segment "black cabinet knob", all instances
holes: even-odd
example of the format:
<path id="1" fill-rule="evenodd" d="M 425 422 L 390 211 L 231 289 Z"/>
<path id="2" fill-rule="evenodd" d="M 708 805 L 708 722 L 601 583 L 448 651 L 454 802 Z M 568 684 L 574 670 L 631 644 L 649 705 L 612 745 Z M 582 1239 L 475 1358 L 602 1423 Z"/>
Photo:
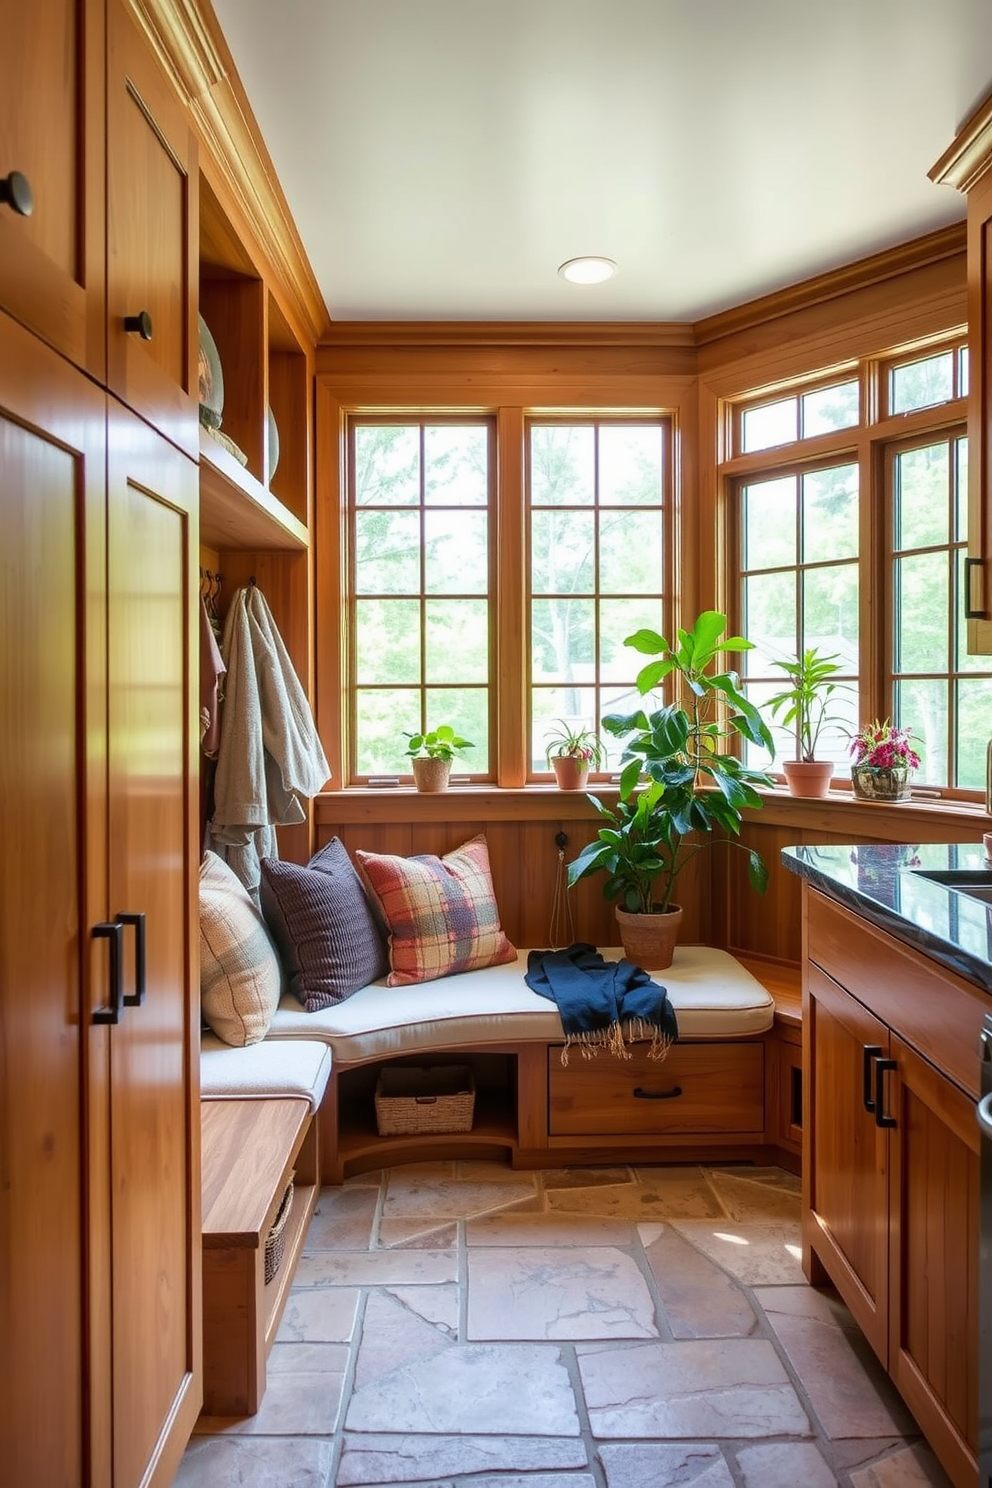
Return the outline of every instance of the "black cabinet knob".
<path id="1" fill-rule="evenodd" d="M 149 313 L 143 310 L 136 315 L 124 316 L 124 332 L 137 334 L 145 342 L 151 341 L 153 333 L 152 319 Z"/>
<path id="2" fill-rule="evenodd" d="M 9 206 L 16 214 L 26 217 L 32 215 L 34 205 L 32 189 L 26 175 L 17 171 L 13 171 L 5 177 L 0 179 L 0 202 Z"/>

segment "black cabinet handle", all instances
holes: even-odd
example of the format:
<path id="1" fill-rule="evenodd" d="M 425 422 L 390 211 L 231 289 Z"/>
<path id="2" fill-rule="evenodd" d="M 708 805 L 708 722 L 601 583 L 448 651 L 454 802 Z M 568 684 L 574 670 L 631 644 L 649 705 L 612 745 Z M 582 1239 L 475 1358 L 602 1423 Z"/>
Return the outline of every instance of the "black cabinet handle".
<path id="1" fill-rule="evenodd" d="M 123 996 L 123 1005 L 127 1007 L 141 1006 L 144 1002 L 146 990 L 146 934 L 144 913 L 122 913 L 118 914 L 117 918 L 121 925 L 133 927 L 135 933 L 134 944 L 134 993 Z"/>
<path id="2" fill-rule="evenodd" d="M 886 1071 L 898 1069 L 897 1061 L 890 1059 L 878 1059 L 875 1065 L 875 1088 L 874 1097 L 875 1109 L 874 1114 L 877 1127 L 882 1128 L 894 1128 L 898 1125 L 895 1118 L 884 1114 L 884 1075 Z"/>
<path id="3" fill-rule="evenodd" d="M 884 1054 L 881 1046 L 873 1045 L 863 1046 L 863 1101 L 864 1109 L 870 1114 L 875 1114 L 876 1106 L 872 1094 L 872 1061 Z"/>
<path id="4" fill-rule="evenodd" d="M 94 1023 L 100 1025 L 116 1025 L 119 1021 L 123 1003 L 122 963 L 124 928 L 120 921 L 96 924 L 91 930 L 92 938 L 105 938 L 109 940 L 109 968 L 110 1000 L 109 1005 L 96 1009 L 93 1015 Z"/>
<path id="5" fill-rule="evenodd" d="M 142 340 L 148 342 L 152 341 L 153 331 L 152 318 L 147 311 L 143 310 L 137 314 L 124 317 L 124 332 L 137 334 Z"/>
<path id="6" fill-rule="evenodd" d="M 663 1091 L 654 1091 L 646 1090 L 641 1087 L 634 1087 L 633 1094 L 635 1098 L 644 1099 L 672 1099 L 680 1097 L 683 1093 L 682 1087 L 675 1086 L 670 1089 Z"/>
<path id="7" fill-rule="evenodd" d="M 0 179 L 0 203 L 8 205 L 15 214 L 27 217 L 32 216 L 34 203 L 32 190 L 28 178 L 19 171 L 12 171 L 5 177 Z"/>

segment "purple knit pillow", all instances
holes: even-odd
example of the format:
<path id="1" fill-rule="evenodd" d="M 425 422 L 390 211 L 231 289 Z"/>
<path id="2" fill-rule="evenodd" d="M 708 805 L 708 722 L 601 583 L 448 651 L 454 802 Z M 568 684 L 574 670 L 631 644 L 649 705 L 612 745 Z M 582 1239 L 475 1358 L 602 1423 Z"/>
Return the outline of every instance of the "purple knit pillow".
<path id="1" fill-rule="evenodd" d="M 304 867 L 277 859 L 264 859 L 261 864 L 260 896 L 263 913 L 277 946 L 291 990 L 309 1013 L 337 1003 L 389 971 L 389 963 L 384 936 L 372 912 L 363 886 L 342 843 L 336 837 Z"/>

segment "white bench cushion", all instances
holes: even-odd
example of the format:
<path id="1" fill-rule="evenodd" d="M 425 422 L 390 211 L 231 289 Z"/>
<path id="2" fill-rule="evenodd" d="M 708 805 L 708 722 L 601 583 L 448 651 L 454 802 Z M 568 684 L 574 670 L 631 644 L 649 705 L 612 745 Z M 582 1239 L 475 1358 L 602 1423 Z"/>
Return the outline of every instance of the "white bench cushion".
<path id="1" fill-rule="evenodd" d="M 470 1048 L 502 1043 L 557 1042 L 564 1038 L 556 1005 L 531 991 L 524 981 L 528 951 L 522 950 L 512 962 L 405 987 L 388 988 L 383 980 L 369 985 L 335 1006 L 308 1014 L 293 995 L 284 995 L 272 1021 L 266 1042 L 305 1038 L 326 1040 L 336 1064 L 341 1065 L 425 1050 Z M 683 1039 L 722 1039 L 762 1034 L 772 1026 L 775 1002 L 766 989 L 728 953 L 708 946 L 679 946 L 672 967 L 651 975 L 668 989 Z M 606 949 L 603 956 L 619 960 L 621 949 Z"/>
<path id="2" fill-rule="evenodd" d="M 204 1033 L 201 1042 L 201 1099 L 303 1098 L 307 1100 L 312 1111 L 319 1107 L 331 1072 L 331 1052 L 325 1040 L 297 1037 L 291 1042 L 263 1042 L 241 1047 L 231 1047 L 211 1033 Z"/>

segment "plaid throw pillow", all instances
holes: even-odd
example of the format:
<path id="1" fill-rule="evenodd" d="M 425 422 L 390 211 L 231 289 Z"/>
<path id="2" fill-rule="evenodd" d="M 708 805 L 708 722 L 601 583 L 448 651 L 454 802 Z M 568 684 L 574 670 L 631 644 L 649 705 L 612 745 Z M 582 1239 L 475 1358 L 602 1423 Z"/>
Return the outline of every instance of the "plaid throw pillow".
<path id="1" fill-rule="evenodd" d="M 229 1045 L 244 1046 L 261 1041 L 266 1035 L 281 993 L 281 972 L 278 958 L 262 916 L 243 884 L 219 856 L 208 850 L 203 857 L 199 872 L 201 1009 L 203 1016 L 216 1035 Z"/>
<path id="2" fill-rule="evenodd" d="M 356 851 L 355 856 L 360 870 L 379 901 L 389 934 L 391 970 L 386 982 L 391 986 L 409 985 L 513 960 L 517 953 L 501 929 L 491 876 L 486 836 L 480 835 L 444 856 L 418 855 L 407 858 Z"/>

